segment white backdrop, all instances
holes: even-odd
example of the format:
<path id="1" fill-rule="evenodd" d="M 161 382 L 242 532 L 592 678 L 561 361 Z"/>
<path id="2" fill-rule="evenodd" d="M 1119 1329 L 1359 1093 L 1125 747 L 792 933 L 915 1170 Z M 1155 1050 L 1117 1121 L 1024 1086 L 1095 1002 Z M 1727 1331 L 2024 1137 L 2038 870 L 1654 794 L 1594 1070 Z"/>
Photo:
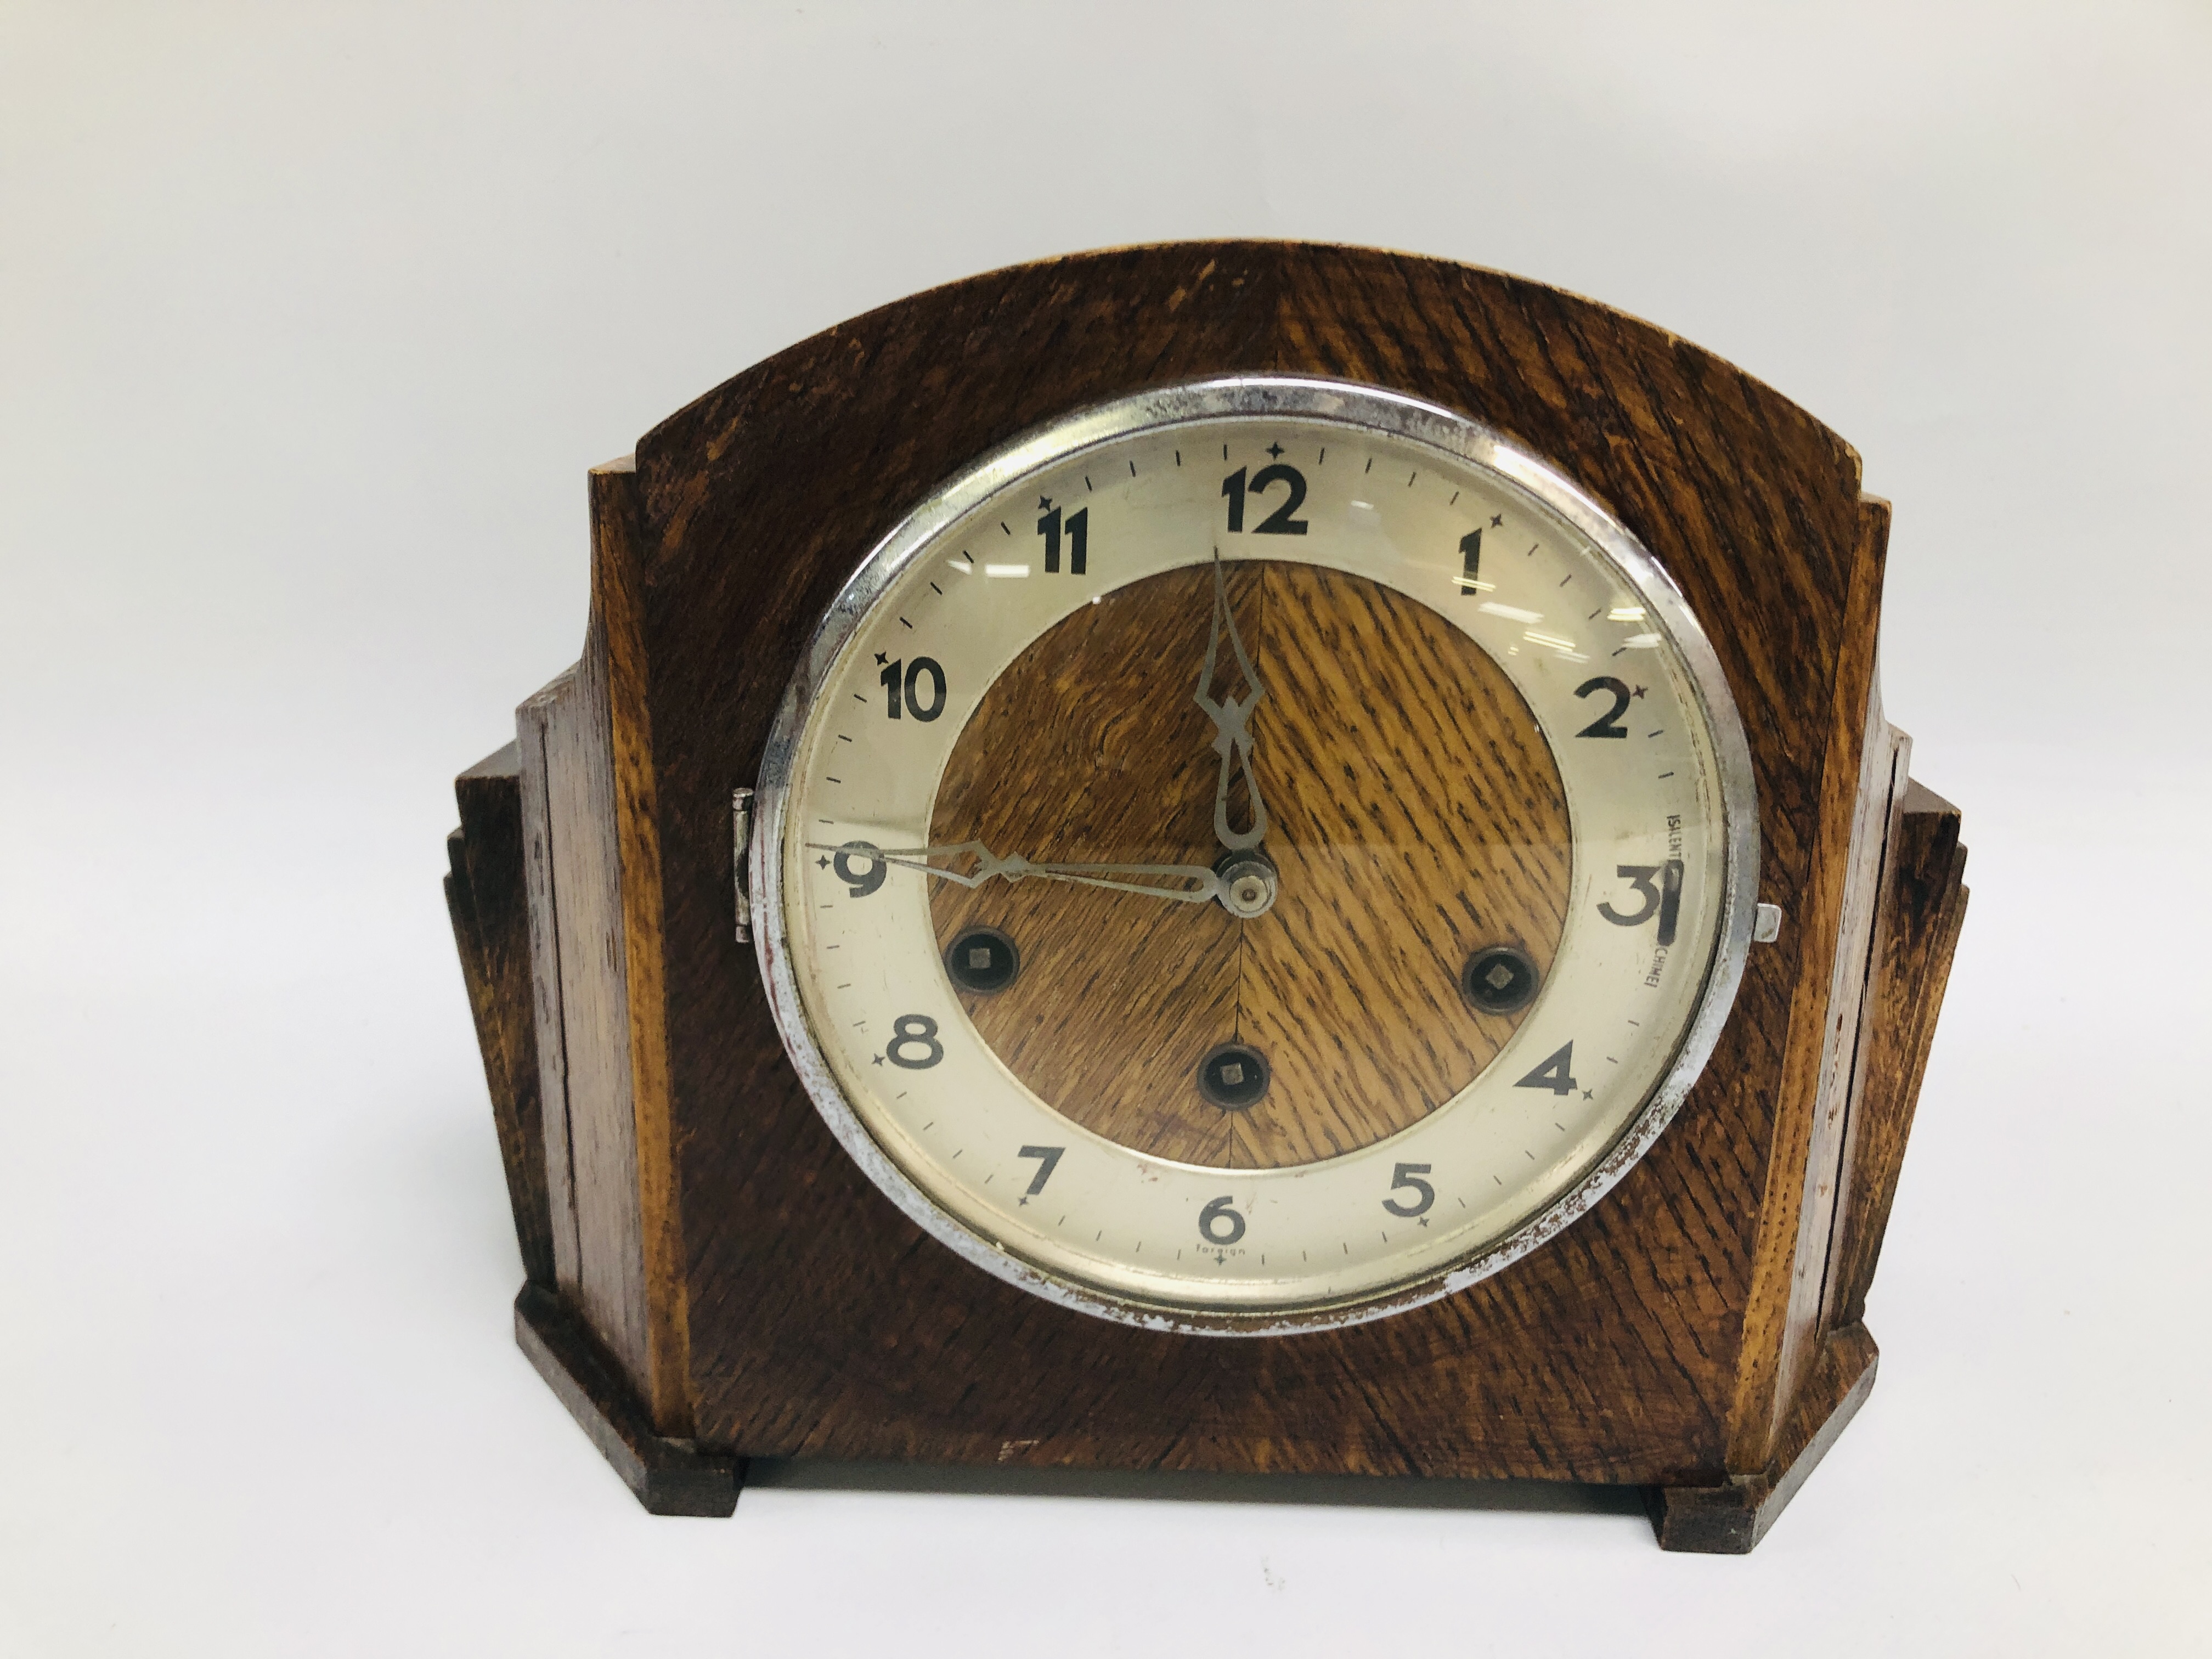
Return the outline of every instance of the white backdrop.
<path id="1" fill-rule="evenodd" d="M 2197 3 L 1538 5 L 89 5 L 0 6 L 0 1630 L 6 1655 L 941 1652 L 2182 1653 L 2212 1643 L 2193 1585 L 2207 1559 L 2206 1089 L 2195 1073 L 2212 975 L 2190 929 L 2206 902 L 2208 551 L 2200 494 L 2212 432 L 2212 16 Z M 1896 511 L 1887 603 L 1886 695 L 1927 782 L 1965 806 L 1975 897 L 1869 1315 L 1884 1359 L 1873 1399 L 1757 1554 L 1745 1560 L 1663 1556 L 1633 1514 L 771 1486 L 720 1523 L 645 1516 L 512 1346 L 507 1307 L 520 1277 L 481 1077 L 438 889 L 453 775 L 511 733 L 511 707 L 575 655 L 586 594 L 584 471 L 724 377 L 826 325 L 927 285 L 1051 252 L 1232 234 L 1377 242 L 1510 270 L 1626 307 L 1745 365 L 1850 438 Z"/>

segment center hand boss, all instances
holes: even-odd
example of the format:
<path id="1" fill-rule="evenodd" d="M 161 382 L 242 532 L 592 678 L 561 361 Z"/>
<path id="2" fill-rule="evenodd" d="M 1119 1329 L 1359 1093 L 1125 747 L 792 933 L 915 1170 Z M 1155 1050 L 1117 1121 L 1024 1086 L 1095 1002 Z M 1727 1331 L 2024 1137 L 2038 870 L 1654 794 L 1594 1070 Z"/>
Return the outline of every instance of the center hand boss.
<path id="1" fill-rule="evenodd" d="M 1253 741 L 1249 726 L 1249 718 L 1266 692 L 1242 643 L 1227 598 L 1223 565 L 1217 548 L 1213 562 L 1214 604 L 1207 652 L 1196 689 L 1195 701 L 1217 727 L 1212 746 L 1220 757 L 1214 813 L 1214 830 L 1224 847 L 1233 852 L 1257 847 L 1266 834 L 1268 818 L 1251 762 Z M 1250 692 L 1248 697 L 1215 702 L 1208 694 L 1216 673 L 1218 648 L 1224 624 L 1237 665 Z M 1233 831 L 1230 825 L 1228 798 L 1232 768 L 1242 767 L 1251 806 L 1252 822 L 1248 830 Z"/>

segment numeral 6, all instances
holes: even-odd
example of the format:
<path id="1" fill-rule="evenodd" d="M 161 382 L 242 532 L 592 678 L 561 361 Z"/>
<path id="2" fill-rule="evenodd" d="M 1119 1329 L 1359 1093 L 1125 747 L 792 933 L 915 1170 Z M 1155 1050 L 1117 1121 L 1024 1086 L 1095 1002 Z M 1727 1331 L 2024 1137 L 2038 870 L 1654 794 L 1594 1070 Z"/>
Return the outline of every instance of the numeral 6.
<path id="1" fill-rule="evenodd" d="M 1218 1246 L 1234 1245 L 1245 1235 L 1246 1219 L 1231 1206 L 1233 1195 L 1224 1195 L 1209 1201 L 1200 1212 L 1199 1229 L 1206 1242 Z"/>

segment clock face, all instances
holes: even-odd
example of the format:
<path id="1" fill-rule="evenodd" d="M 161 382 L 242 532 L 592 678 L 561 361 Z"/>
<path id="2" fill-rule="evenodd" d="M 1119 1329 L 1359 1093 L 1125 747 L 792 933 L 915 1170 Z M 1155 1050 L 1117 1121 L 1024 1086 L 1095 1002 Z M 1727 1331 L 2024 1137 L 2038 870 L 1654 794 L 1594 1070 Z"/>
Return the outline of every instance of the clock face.
<path id="1" fill-rule="evenodd" d="M 1064 418 L 957 478 L 875 550 L 829 614 L 789 693 L 764 771 L 753 860 L 763 964 L 787 1047 L 827 1121 L 864 1168 L 909 1215 L 981 1266 L 1062 1302 L 1137 1322 L 1223 1332 L 1282 1330 L 1368 1318 L 1450 1291 L 1500 1267 L 1578 1215 L 1650 1146 L 1698 1072 L 1731 1001 L 1750 927 L 1756 843 L 1745 743 L 1710 649 L 1676 592 L 1624 529 L 1542 462 L 1463 418 L 1382 392 L 1306 380 L 1251 377 L 1165 389 Z"/>

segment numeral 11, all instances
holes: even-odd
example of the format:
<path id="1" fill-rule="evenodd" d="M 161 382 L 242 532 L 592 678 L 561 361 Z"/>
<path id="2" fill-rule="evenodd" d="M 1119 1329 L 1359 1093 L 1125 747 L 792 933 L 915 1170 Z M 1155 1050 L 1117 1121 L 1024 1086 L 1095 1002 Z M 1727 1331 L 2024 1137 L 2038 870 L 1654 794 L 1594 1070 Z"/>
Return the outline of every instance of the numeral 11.
<path id="1" fill-rule="evenodd" d="M 1087 572 L 1087 507 L 1067 515 L 1065 526 L 1069 549 L 1069 574 L 1082 575 Z M 1045 539 L 1044 568 L 1047 574 L 1057 574 L 1060 568 L 1062 535 L 1062 511 L 1055 507 L 1038 520 L 1037 531 Z"/>

